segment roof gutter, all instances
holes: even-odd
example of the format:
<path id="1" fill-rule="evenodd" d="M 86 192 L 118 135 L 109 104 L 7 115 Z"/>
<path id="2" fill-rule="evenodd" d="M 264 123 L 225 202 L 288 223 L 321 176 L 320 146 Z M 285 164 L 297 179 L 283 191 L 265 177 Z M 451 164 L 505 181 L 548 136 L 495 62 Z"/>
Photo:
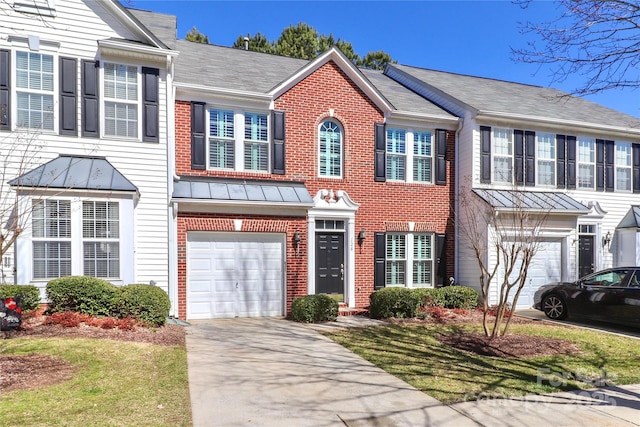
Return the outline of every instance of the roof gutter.
<path id="1" fill-rule="evenodd" d="M 235 90 L 218 87 L 213 87 L 187 83 L 173 82 L 177 93 L 194 96 L 201 98 L 204 96 L 211 96 L 220 97 L 228 99 L 243 99 L 263 104 L 269 105 L 272 101 L 272 97 L 271 95 L 258 92 Z"/>

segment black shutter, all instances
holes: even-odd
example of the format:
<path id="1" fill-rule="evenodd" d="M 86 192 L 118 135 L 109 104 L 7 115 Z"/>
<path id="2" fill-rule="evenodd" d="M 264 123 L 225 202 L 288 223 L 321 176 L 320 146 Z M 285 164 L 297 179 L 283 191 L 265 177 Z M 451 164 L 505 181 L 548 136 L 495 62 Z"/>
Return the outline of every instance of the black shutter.
<path id="1" fill-rule="evenodd" d="M 614 141 L 610 140 L 606 140 L 605 143 L 605 190 L 609 192 L 613 192 L 615 188 L 614 167 L 614 145 Z"/>
<path id="2" fill-rule="evenodd" d="M 436 255 L 437 255 L 435 268 L 436 274 L 436 287 L 440 287 L 444 286 L 449 285 L 447 274 L 446 240 L 446 236 L 443 234 L 436 234 Z"/>
<path id="3" fill-rule="evenodd" d="M 159 69 L 155 68 L 142 67 L 143 89 L 143 113 L 142 117 L 143 135 L 142 140 L 146 142 L 159 142 Z"/>
<path id="4" fill-rule="evenodd" d="M 191 168 L 197 170 L 202 170 L 206 169 L 206 147 L 205 124 L 206 103 L 192 102 L 191 105 Z"/>
<path id="5" fill-rule="evenodd" d="M 536 181 L 535 162 L 535 132 L 531 131 L 525 131 L 525 169 L 526 173 L 525 184 L 527 186 L 534 186 Z"/>
<path id="6" fill-rule="evenodd" d="M 596 182 L 596 191 L 603 191 L 605 186 L 604 171 L 604 140 L 600 139 L 596 139 L 596 174 L 595 178 Z"/>
<path id="7" fill-rule="evenodd" d="M 446 172 L 446 162 L 447 140 L 447 134 L 446 130 L 436 130 L 436 154 L 435 171 L 436 179 L 435 181 L 436 185 L 446 185 L 447 181 Z"/>
<path id="8" fill-rule="evenodd" d="M 524 131 L 520 130 L 514 130 L 514 169 L 515 181 L 516 185 L 524 185 Z"/>
<path id="9" fill-rule="evenodd" d="M 633 193 L 640 193 L 640 144 L 635 144 L 635 142 L 632 146 L 632 162 L 633 168 L 632 172 L 633 188 Z"/>
<path id="10" fill-rule="evenodd" d="M 480 129 L 481 157 L 481 162 L 480 166 L 481 174 L 480 179 L 482 183 L 491 183 L 491 127 L 481 126 Z"/>
<path id="11" fill-rule="evenodd" d="M 374 289 L 377 290 L 381 289 L 385 287 L 385 267 L 386 245 L 386 234 L 382 232 L 376 232 L 374 235 L 374 256 L 375 260 L 374 269 Z"/>
<path id="12" fill-rule="evenodd" d="M 285 175 L 285 111 L 272 111 L 272 174 Z"/>
<path id="13" fill-rule="evenodd" d="M 556 135 L 557 153 L 557 188 L 566 188 L 566 135 Z"/>
<path id="14" fill-rule="evenodd" d="M 10 118 L 10 114 L 11 110 L 10 105 L 10 92 L 11 94 L 10 81 L 11 72 L 10 61 L 11 56 L 9 50 L 0 50 L 0 130 L 10 130 L 11 123 Z"/>
<path id="15" fill-rule="evenodd" d="M 576 136 L 566 136 L 566 145 L 567 183 L 567 189 L 576 189 Z"/>
<path id="16" fill-rule="evenodd" d="M 99 137 L 99 61 L 82 60 L 82 115 L 82 136 L 87 137 Z"/>
<path id="17" fill-rule="evenodd" d="M 375 173 L 375 181 L 380 182 L 386 181 L 386 128 L 384 123 L 374 123 L 375 153 L 374 161 Z"/>
<path id="18" fill-rule="evenodd" d="M 67 135 L 77 135 L 77 60 L 72 58 L 67 58 L 61 57 L 59 61 L 60 75 L 60 103 L 59 108 L 60 114 L 59 133 Z"/>

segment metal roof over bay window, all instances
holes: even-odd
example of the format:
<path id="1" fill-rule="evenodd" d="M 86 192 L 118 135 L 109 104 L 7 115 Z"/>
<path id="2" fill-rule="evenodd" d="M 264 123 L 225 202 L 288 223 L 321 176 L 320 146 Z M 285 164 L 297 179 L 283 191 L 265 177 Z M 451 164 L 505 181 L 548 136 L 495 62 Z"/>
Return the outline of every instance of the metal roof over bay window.
<path id="1" fill-rule="evenodd" d="M 588 214 L 590 209 L 564 193 L 509 190 L 475 189 L 472 191 L 494 208 L 507 211 L 519 209 L 524 211 L 537 212 L 560 214 L 572 214 L 579 215 Z"/>

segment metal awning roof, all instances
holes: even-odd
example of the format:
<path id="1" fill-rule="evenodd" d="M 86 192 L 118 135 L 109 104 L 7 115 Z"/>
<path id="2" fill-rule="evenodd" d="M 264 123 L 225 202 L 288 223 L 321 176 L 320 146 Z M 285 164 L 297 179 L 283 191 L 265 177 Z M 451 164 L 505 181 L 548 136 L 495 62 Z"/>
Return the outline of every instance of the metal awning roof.
<path id="1" fill-rule="evenodd" d="M 474 189 L 472 191 L 486 202 L 496 209 L 507 210 L 521 209 L 533 212 L 543 212 L 561 214 L 573 214 L 580 215 L 589 213 L 590 209 L 564 193 L 548 192 L 541 192 L 510 190 Z"/>
<path id="2" fill-rule="evenodd" d="M 8 185 L 33 188 L 48 188 L 78 190 L 132 191 L 137 192 L 138 188 L 103 157 L 77 156 L 60 155 L 60 156 L 10 181 Z"/>
<path id="3" fill-rule="evenodd" d="M 627 228 L 640 228 L 640 206 L 634 205 L 630 209 L 617 226 L 616 229 Z"/>
<path id="4" fill-rule="evenodd" d="M 280 204 L 303 206 L 313 206 L 313 199 L 304 184 L 299 182 L 265 181 L 236 179 L 218 179 L 214 178 L 206 179 L 183 178 L 174 184 L 173 199 L 179 201 L 193 200 L 234 203 L 243 202 L 265 203 L 269 205 Z"/>

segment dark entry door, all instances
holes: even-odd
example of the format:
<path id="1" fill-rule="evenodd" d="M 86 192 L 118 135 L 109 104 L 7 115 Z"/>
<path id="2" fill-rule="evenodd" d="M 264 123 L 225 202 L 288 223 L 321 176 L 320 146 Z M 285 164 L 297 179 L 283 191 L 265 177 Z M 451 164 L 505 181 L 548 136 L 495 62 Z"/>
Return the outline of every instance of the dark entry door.
<path id="1" fill-rule="evenodd" d="M 344 234 L 340 233 L 318 233 L 316 236 L 316 293 L 333 294 L 344 294 Z"/>
<path id="2" fill-rule="evenodd" d="M 579 235 L 579 251 L 578 255 L 579 269 L 579 277 L 583 277 L 588 274 L 592 273 L 594 270 L 594 235 Z"/>

